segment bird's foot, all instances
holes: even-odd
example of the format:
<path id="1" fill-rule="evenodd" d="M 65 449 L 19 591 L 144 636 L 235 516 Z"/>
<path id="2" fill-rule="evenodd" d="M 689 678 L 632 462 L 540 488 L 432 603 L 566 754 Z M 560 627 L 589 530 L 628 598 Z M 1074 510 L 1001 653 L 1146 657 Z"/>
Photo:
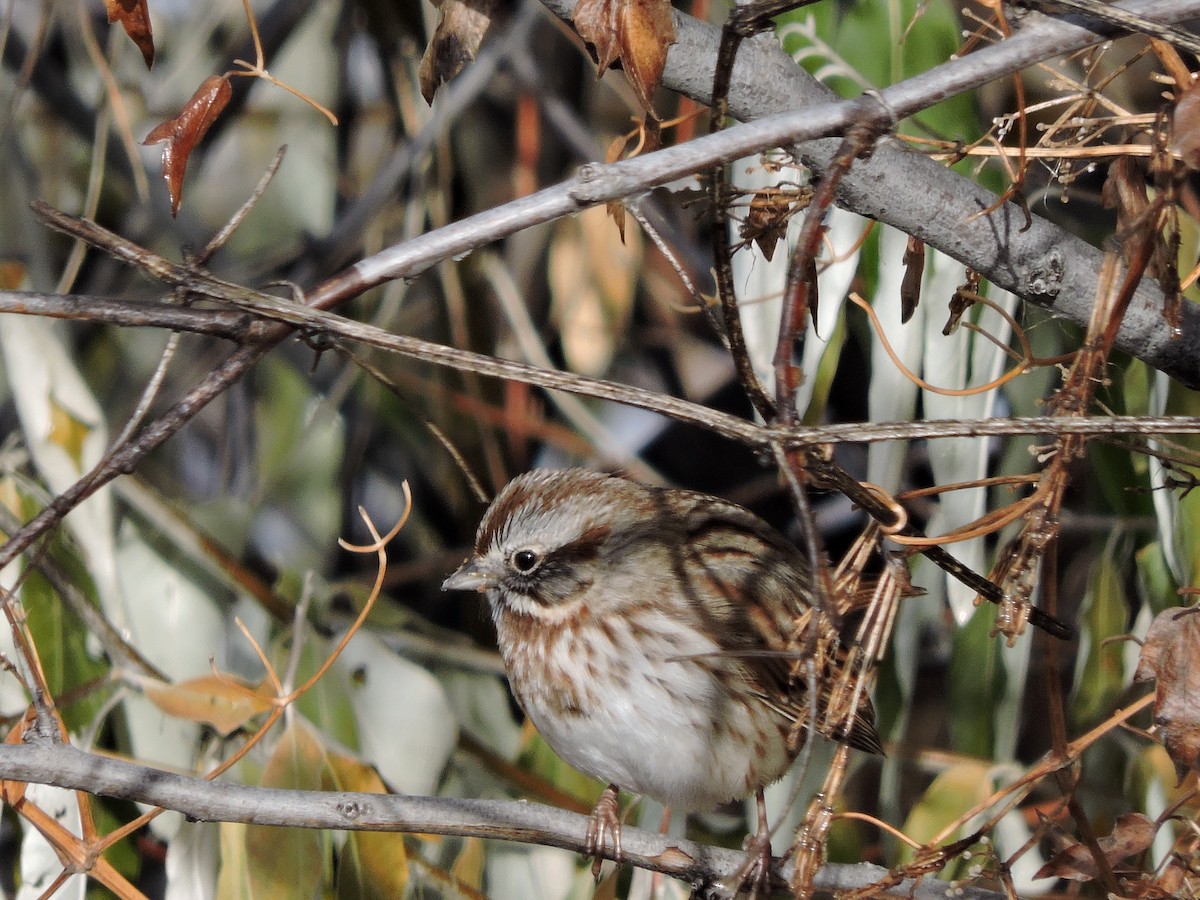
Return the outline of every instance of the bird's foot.
<path id="1" fill-rule="evenodd" d="M 622 856 L 621 843 L 621 825 L 617 786 L 610 784 L 602 793 L 596 803 L 585 835 L 584 856 L 593 858 L 592 869 L 593 877 L 599 880 L 606 845 L 611 839 L 612 857 L 619 864 Z"/>
<path id="2" fill-rule="evenodd" d="M 771 848 L 771 830 L 768 823 L 763 791 L 760 787 L 756 794 L 758 817 L 758 824 L 756 832 L 747 838 L 744 844 L 747 859 L 730 878 L 731 896 L 735 897 L 745 891 L 750 898 L 769 897 L 771 892 L 771 875 L 774 861 Z"/>

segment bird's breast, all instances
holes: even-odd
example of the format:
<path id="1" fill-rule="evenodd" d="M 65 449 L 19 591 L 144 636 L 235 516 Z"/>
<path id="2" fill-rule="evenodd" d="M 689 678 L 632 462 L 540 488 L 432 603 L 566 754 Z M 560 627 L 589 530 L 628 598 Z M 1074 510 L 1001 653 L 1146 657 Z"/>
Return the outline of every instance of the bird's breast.
<path id="1" fill-rule="evenodd" d="M 776 779 L 786 770 L 792 755 L 786 747 L 786 726 L 739 682 L 737 662 L 719 653 L 715 642 L 691 625 L 650 609 L 601 618 L 586 612 L 551 626 L 532 627 L 519 616 L 497 616 L 499 641 L 514 693 L 540 733 L 561 757 L 586 774 L 683 810 L 711 808 L 725 801 L 750 795 L 756 787 Z"/>

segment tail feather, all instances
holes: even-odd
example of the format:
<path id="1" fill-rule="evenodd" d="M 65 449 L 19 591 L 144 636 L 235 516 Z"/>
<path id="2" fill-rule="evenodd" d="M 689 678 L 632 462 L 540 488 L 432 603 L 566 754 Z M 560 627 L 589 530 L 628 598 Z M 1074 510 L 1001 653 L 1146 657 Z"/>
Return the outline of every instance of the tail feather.
<path id="1" fill-rule="evenodd" d="M 854 748 L 882 756 L 886 754 L 876 727 L 874 710 L 869 701 L 865 701 L 859 708 L 857 715 L 846 734 L 840 740 Z"/>

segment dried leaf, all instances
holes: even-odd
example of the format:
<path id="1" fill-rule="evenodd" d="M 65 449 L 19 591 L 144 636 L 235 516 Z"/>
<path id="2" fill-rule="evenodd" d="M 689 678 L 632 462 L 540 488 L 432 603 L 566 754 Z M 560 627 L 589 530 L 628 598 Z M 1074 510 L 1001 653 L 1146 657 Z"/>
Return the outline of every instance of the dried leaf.
<path id="1" fill-rule="evenodd" d="M 338 857 L 337 878 L 337 897 L 403 897 L 410 876 L 404 834 L 365 831 L 348 831 Z M 330 790 L 388 794 L 387 789 L 375 768 L 351 756 L 330 749 L 326 754 L 326 767 L 323 773 L 323 790 Z"/>
<path id="2" fill-rule="evenodd" d="M 272 696 L 262 690 L 243 685 L 227 677 L 208 675 L 177 683 L 147 682 L 142 686 L 146 696 L 163 712 L 176 717 L 208 724 L 223 736 L 228 735 L 255 716 L 267 711 L 272 705 Z"/>
<path id="3" fill-rule="evenodd" d="M 547 268 L 551 294 L 551 316 L 559 331 L 564 356 L 572 370 L 599 377 L 607 371 L 618 348 L 633 311 L 638 275 L 643 257 L 640 233 L 634 230 L 623 237 L 616 233 L 599 208 L 592 208 L 561 224 L 556 230 L 548 252 Z"/>
<path id="4" fill-rule="evenodd" d="M 1200 771 L 1200 652 L 1200 617 L 1196 608 L 1182 609 L 1168 609 L 1156 616 L 1147 634 L 1134 676 L 1136 682 L 1156 679 L 1156 696 L 1154 706 L 1154 721 L 1161 733 L 1163 742 L 1176 767 L 1177 776 L 1182 781 L 1189 768 Z"/>
<path id="5" fill-rule="evenodd" d="M 155 54 L 151 24 L 146 0 L 104 0 L 109 24 L 120 22 L 126 33 L 140 50 L 147 68 L 152 68 Z"/>
<path id="6" fill-rule="evenodd" d="M 172 214 L 176 216 L 181 203 L 183 179 L 190 154 L 228 103 L 231 96 L 231 87 L 226 76 L 210 76 L 200 86 L 177 116 L 158 125 L 146 137 L 142 144 L 147 145 L 165 142 L 162 158 L 162 172 L 170 193 Z"/>
<path id="7" fill-rule="evenodd" d="M 1176 897 L 1194 895 L 1197 886 L 1195 876 L 1188 865 L 1176 856 L 1173 856 L 1155 883 L 1145 883 L 1149 889 L 1158 888 L 1160 892 L 1157 896 Z M 1135 882 L 1130 891 L 1132 896 L 1137 896 L 1138 883 Z"/>
<path id="8" fill-rule="evenodd" d="M 956 289 L 949 302 L 949 313 L 947 321 L 942 330 L 943 336 L 949 336 L 958 328 L 963 314 L 977 302 L 980 278 L 978 273 L 968 269 L 966 281 Z"/>
<path id="9" fill-rule="evenodd" d="M 908 322 L 918 307 L 925 263 L 925 245 L 919 238 L 909 235 L 902 263 L 905 269 L 900 288 L 901 312 L 901 324 Z"/>
<path id="10" fill-rule="evenodd" d="M 606 202 L 606 211 L 617 227 L 622 244 L 625 240 L 626 209 L 623 201 L 619 199 Z M 629 135 L 622 135 L 614 139 L 610 144 L 606 152 L 606 163 L 614 163 L 622 157 L 629 140 Z"/>
<path id="11" fill-rule="evenodd" d="M 0 290 L 14 290 L 18 289 L 26 277 L 27 271 L 24 263 L 16 260 L 0 260 Z"/>
<path id="12" fill-rule="evenodd" d="M 668 47 L 676 41 L 670 0 L 580 0 L 575 9 L 574 24 L 580 36 L 594 48 L 600 75 L 618 58 L 644 109 L 652 113 L 652 96 L 660 81 Z"/>
<path id="13" fill-rule="evenodd" d="M 1170 150 L 1175 154 L 1192 170 L 1200 170 L 1200 83 L 1191 86 L 1180 96 L 1172 115 Z"/>
<path id="14" fill-rule="evenodd" d="M 1119 817 L 1111 834 L 1098 839 L 1097 843 L 1110 865 L 1114 866 L 1127 858 L 1146 850 L 1154 840 L 1156 825 L 1154 821 L 1141 813 L 1128 813 Z M 1084 844 L 1070 841 L 1067 846 L 1055 855 L 1035 874 L 1034 878 L 1049 878 L 1054 877 L 1077 881 L 1089 881 L 1098 877 L 1098 868 L 1094 856 Z"/>
<path id="15" fill-rule="evenodd" d="M 58 446 L 71 458 L 72 462 L 79 471 L 84 471 L 84 455 L 85 443 L 95 430 L 93 426 L 77 416 L 68 408 L 58 402 L 52 393 L 47 399 L 49 410 L 49 431 L 46 436 L 47 442 Z"/>
<path id="16" fill-rule="evenodd" d="M 491 22 L 496 6 L 496 0 L 435 0 L 435 5 L 440 6 L 440 16 L 438 24 L 422 58 L 419 69 L 419 82 L 423 97 L 430 104 L 439 86 L 455 77 L 467 63 L 473 61 Z"/>
<path id="17" fill-rule="evenodd" d="M 771 261 L 778 242 L 785 238 L 792 207 L 788 197 L 777 190 L 763 190 L 756 193 L 750 203 L 748 212 L 739 229 L 740 236 L 747 241 L 755 241 L 766 260 Z"/>

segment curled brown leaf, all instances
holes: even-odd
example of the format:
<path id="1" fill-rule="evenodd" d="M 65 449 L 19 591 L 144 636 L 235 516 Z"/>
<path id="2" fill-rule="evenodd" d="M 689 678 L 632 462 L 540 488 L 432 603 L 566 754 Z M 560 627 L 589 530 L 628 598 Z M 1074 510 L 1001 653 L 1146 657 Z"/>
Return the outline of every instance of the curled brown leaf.
<path id="1" fill-rule="evenodd" d="M 151 24 L 146 0 L 104 0 L 109 24 L 120 22 L 126 33 L 140 50 L 147 68 L 152 68 L 155 52 Z"/>
<path id="2" fill-rule="evenodd" d="M 772 260 L 777 243 L 785 238 L 792 207 L 789 198 L 781 192 L 772 190 L 763 190 L 756 193 L 750 203 L 746 216 L 739 229 L 740 236 L 747 241 L 755 241 L 766 260 Z"/>
<path id="3" fill-rule="evenodd" d="M 439 21 L 422 58 L 419 69 L 419 84 L 424 99 L 430 104 L 439 86 L 455 77 L 467 63 L 473 61 L 492 20 L 497 0 L 434 0 L 440 8 Z"/>
<path id="4" fill-rule="evenodd" d="M 594 48 L 600 75 L 619 58 L 628 79 L 635 90 L 644 109 L 651 114 L 653 94 L 661 79 L 668 47 L 676 41 L 672 10 L 669 0 L 580 0 L 574 11 L 574 24 L 579 35 Z"/>
<path id="5" fill-rule="evenodd" d="M 142 144 L 149 145 L 165 142 L 162 155 L 162 173 L 170 192 L 172 216 L 177 214 L 181 204 L 183 179 L 190 154 L 229 102 L 231 95 L 231 88 L 228 78 L 223 75 L 207 78 L 175 117 L 160 124 L 149 133 Z"/>
<path id="6" fill-rule="evenodd" d="M 925 266 L 925 244 L 919 238 L 909 235 L 902 263 L 905 269 L 900 288 L 901 310 L 901 322 L 906 323 L 911 319 L 919 304 L 921 287 Z"/>
<path id="7" fill-rule="evenodd" d="M 1200 616 L 1197 608 L 1179 609 L 1167 609 L 1156 616 L 1147 634 L 1134 676 L 1136 682 L 1156 680 L 1156 695 L 1154 705 L 1154 720 L 1181 781 L 1188 769 L 1200 771 Z"/>
<path id="8" fill-rule="evenodd" d="M 1109 864 L 1114 866 L 1124 860 L 1149 848 L 1154 839 L 1157 828 L 1155 821 L 1140 813 L 1127 813 L 1119 817 L 1110 835 L 1098 839 L 1097 843 Z M 1090 881 L 1098 877 L 1098 866 L 1089 848 L 1080 842 L 1066 841 L 1064 847 L 1035 874 L 1035 878 L 1057 877 L 1077 881 Z"/>

